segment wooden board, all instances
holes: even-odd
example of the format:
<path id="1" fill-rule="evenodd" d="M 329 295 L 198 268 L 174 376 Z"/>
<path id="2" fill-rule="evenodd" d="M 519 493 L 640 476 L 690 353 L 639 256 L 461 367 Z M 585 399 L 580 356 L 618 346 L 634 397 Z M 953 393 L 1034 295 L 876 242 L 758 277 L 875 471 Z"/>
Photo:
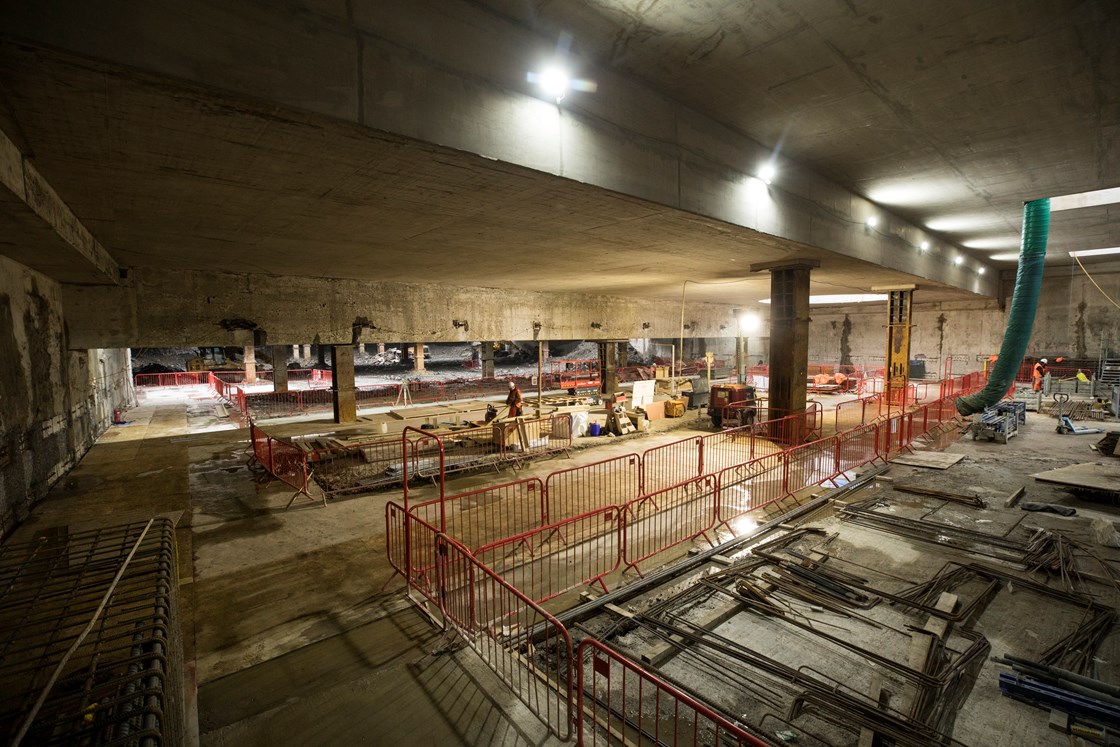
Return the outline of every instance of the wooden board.
<path id="1" fill-rule="evenodd" d="M 1097 463 L 1082 463 L 1030 475 L 1038 481 L 1073 487 L 1108 492 L 1120 493 L 1120 465 Z"/>
<path id="2" fill-rule="evenodd" d="M 911 454 L 905 454 L 890 460 L 891 463 L 910 466 L 939 469 L 943 470 L 951 467 L 964 458 L 964 455 L 939 452 L 916 452 Z"/>

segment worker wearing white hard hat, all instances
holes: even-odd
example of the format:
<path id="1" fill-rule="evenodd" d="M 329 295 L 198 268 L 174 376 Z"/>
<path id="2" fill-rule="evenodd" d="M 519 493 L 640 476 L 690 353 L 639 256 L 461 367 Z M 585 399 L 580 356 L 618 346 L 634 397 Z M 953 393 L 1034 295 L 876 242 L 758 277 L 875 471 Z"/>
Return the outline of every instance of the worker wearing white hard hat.
<path id="1" fill-rule="evenodd" d="M 1042 384 L 1048 362 L 1047 358 L 1042 358 L 1034 364 L 1033 373 L 1033 390 L 1037 392 L 1042 391 Z"/>

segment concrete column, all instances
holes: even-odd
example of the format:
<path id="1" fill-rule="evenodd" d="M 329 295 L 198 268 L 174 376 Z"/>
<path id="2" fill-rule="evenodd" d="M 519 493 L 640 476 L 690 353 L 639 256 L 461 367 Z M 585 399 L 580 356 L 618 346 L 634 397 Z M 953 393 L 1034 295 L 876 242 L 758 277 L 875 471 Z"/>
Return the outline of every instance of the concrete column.
<path id="1" fill-rule="evenodd" d="M 357 346 L 357 353 L 364 356 L 366 352 L 366 347 L 364 343 L 359 343 Z"/>
<path id="2" fill-rule="evenodd" d="M 384 354 L 385 350 L 385 345 L 383 342 L 379 342 L 378 344 L 377 342 L 377 353 L 380 354 Z"/>
<path id="3" fill-rule="evenodd" d="M 491 378 L 495 376 L 494 355 L 494 346 L 492 341 L 482 341 L 480 346 L 481 364 L 481 375 L 485 378 Z"/>
<path id="4" fill-rule="evenodd" d="M 300 358 L 300 347 L 297 343 L 291 346 L 291 355 L 292 359 L 298 361 Z"/>
<path id="5" fill-rule="evenodd" d="M 288 392 L 288 370 L 287 366 L 288 352 L 288 346 L 272 346 L 273 374 L 274 392 Z"/>
<path id="6" fill-rule="evenodd" d="M 414 349 L 414 370 L 417 372 L 423 372 L 425 369 L 425 359 L 423 351 L 423 343 L 416 343 Z"/>
<path id="7" fill-rule="evenodd" d="M 798 260 L 800 261 L 751 264 L 751 271 L 769 271 L 771 275 L 769 406 L 779 415 L 804 412 L 806 405 L 808 350 L 810 275 L 812 269 L 819 266 L 819 260 Z"/>
<path id="8" fill-rule="evenodd" d="M 302 354 L 298 357 L 300 357 L 301 361 L 309 361 L 311 357 L 311 344 L 306 344 L 302 346 Z"/>
<path id="9" fill-rule="evenodd" d="M 317 367 L 324 370 L 327 366 L 325 356 L 327 346 L 320 344 L 316 345 L 317 351 Z"/>
<path id="10" fill-rule="evenodd" d="M 618 343 L 618 367 L 625 367 L 629 366 L 628 356 L 629 348 L 629 340 Z"/>
<path id="11" fill-rule="evenodd" d="M 618 344 L 614 342 L 608 342 L 605 346 L 605 354 L 603 360 L 602 381 L 603 379 L 603 393 L 608 398 L 612 398 L 618 390 L 618 376 L 617 372 L 618 358 Z"/>
<path id="12" fill-rule="evenodd" d="M 550 352 L 549 341 L 539 341 L 539 352 L 542 360 L 547 360 L 550 356 Z"/>
<path id="13" fill-rule="evenodd" d="M 332 346 L 331 364 L 332 378 L 332 398 L 334 419 L 335 423 L 348 423 L 357 421 L 355 391 L 354 346 L 349 345 Z"/>
<path id="14" fill-rule="evenodd" d="M 252 384 L 257 382 L 255 354 L 255 347 L 252 345 L 244 346 L 244 351 L 243 355 L 246 383 Z"/>

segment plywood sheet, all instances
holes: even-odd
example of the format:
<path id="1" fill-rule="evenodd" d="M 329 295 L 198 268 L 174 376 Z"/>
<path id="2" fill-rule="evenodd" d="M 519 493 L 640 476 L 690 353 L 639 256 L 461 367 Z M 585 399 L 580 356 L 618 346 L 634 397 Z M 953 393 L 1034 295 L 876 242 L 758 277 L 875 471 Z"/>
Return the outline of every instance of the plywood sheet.
<path id="1" fill-rule="evenodd" d="M 939 452 L 917 452 L 909 454 L 905 454 L 890 460 L 891 463 L 903 465 L 937 469 L 948 469 L 964 458 L 964 455 Z"/>
<path id="2" fill-rule="evenodd" d="M 1079 488 L 1110 492 L 1120 492 L 1120 465 L 1108 464 L 1098 462 L 1077 464 L 1030 475 L 1039 481 Z"/>

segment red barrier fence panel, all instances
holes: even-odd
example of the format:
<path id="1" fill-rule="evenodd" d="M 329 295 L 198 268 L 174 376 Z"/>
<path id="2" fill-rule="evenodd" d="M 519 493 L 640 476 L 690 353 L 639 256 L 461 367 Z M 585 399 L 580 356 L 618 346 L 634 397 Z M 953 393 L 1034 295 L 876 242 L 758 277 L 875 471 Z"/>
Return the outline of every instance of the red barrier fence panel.
<path id="1" fill-rule="evenodd" d="M 408 529 L 407 524 L 408 514 L 402 506 L 391 501 L 386 503 L 386 552 L 388 561 L 391 568 L 407 580 L 409 576 L 409 568 L 408 559 L 409 547 L 406 540 Z"/>
<path id="2" fill-rule="evenodd" d="M 442 401 L 444 398 L 444 390 L 442 382 L 436 381 L 421 381 L 406 382 L 409 400 L 416 403 L 428 403 Z"/>
<path id="3" fill-rule="evenodd" d="M 833 436 L 808 443 L 787 451 L 785 457 L 787 463 L 785 492 L 791 496 L 808 487 L 817 486 L 836 477 L 836 463 L 837 437 Z"/>
<path id="4" fill-rule="evenodd" d="M 570 739 L 576 716 L 573 710 L 573 648 L 569 634 L 562 624 L 515 587 L 502 579 L 475 558 L 460 544 L 441 534 L 438 539 L 439 573 L 443 614 L 487 665 L 537 717 L 541 719 L 555 736 L 563 740 Z"/>
<path id="5" fill-rule="evenodd" d="M 245 405 L 248 416 L 254 420 L 277 417 L 286 417 L 304 413 L 302 401 L 303 392 L 298 390 L 284 392 L 262 392 L 256 393 L 246 392 L 244 396 Z"/>
<path id="6" fill-rule="evenodd" d="M 203 372 L 177 372 L 142 374 L 134 374 L 134 383 L 136 387 L 145 388 L 173 386 L 183 386 L 203 384 L 209 383 L 209 371 Z"/>
<path id="7" fill-rule="evenodd" d="M 498 467 L 503 460 L 505 438 L 509 435 L 501 426 L 486 426 L 440 434 L 431 434 L 416 430 L 409 430 L 407 478 L 431 478 L 441 480 L 447 474 L 486 467 Z"/>
<path id="8" fill-rule="evenodd" d="M 835 431 L 839 433 L 868 423 L 877 418 L 879 399 L 881 395 L 873 394 L 837 404 L 835 410 Z"/>
<path id="9" fill-rule="evenodd" d="M 572 442 L 572 422 L 570 414 L 560 414 L 553 417 L 519 421 L 518 423 L 506 425 L 505 452 L 506 459 L 517 461 L 523 458 L 533 458 L 570 449 Z"/>
<path id="10" fill-rule="evenodd" d="M 691 541 L 702 536 L 714 545 L 708 534 L 716 525 L 717 478 L 713 475 L 706 475 L 673 487 L 645 494 L 624 505 L 622 517 L 624 524 L 623 559 L 625 567 L 640 572 L 639 564 L 648 559 L 679 544 Z"/>
<path id="11" fill-rule="evenodd" d="M 720 523 L 734 529 L 736 519 L 754 510 L 771 504 L 785 498 L 785 479 L 786 462 L 784 453 L 778 452 L 759 457 L 746 463 L 725 468 L 717 476 L 718 483 L 717 518 Z"/>
<path id="12" fill-rule="evenodd" d="M 864 425 L 837 435 L 836 440 L 836 474 L 850 478 L 853 470 L 863 465 L 871 463 L 877 459 L 877 425 Z"/>
<path id="13" fill-rule="evenodd" d="M 646 450 L 641 456 L 641 492 L 652 492 L 678 484 L 702 475 L 702 452 L 704 437 L 691 437 Z M 719 436 L 724 434 L 713 434 Z"/>
<path id="14" fill-rule="evenodd" d="M 476 555 L 480 547 L 539 528 L 544 525 L 545 503 L 544 483 L 538 478 L 529 478 L 448 496 L 443 499 L 443 512 L 446 519 L 446 532 L 464 545 Z M 410 506 L 410 512 L 435 526 L 439 526 L 441 503 L 439 498 Z"/>
<path id="15" fill-rule="evenodd" d="M 578 744 L 582 747 L 611 746 L 622 743 L 628 744 L 671 745 L 675 747 L 766 747 L 767 743 L 720 715 L 696 698 L 666 682 L 629 659 L 590 637 L 580 642 L 576 659 L 577 683 Z"/>
<path id="16" fill-rule="evenodd" d="M 619 507 L 609 506 L 509 537 L 480 548 L 475 554 L 478 560 L 536 602 L 541 603 L 584 585 L 599 584 L 605 592 L 609 591 L 603 578 L 618 568 L 621 555 Z"/>
<path id="17" fill-rule="evenodd" d="M 749 461 L 760 453 L 766 453 L 774 446 L 765 439 L 771 429 L 765 422 L 752 424 L 700 437 L 701 442 L 702 474 L 714 474 L 729 466 Z"/>
<path id="18" fill-rule="evenodd" d="M 641 458 L 635 454 L 628 454 L 617 457 L 553 472 L 545 480 L 547 503 L 546 522 L 551 523 L 609 506 L 621 505 L 641 494 Z"/>

